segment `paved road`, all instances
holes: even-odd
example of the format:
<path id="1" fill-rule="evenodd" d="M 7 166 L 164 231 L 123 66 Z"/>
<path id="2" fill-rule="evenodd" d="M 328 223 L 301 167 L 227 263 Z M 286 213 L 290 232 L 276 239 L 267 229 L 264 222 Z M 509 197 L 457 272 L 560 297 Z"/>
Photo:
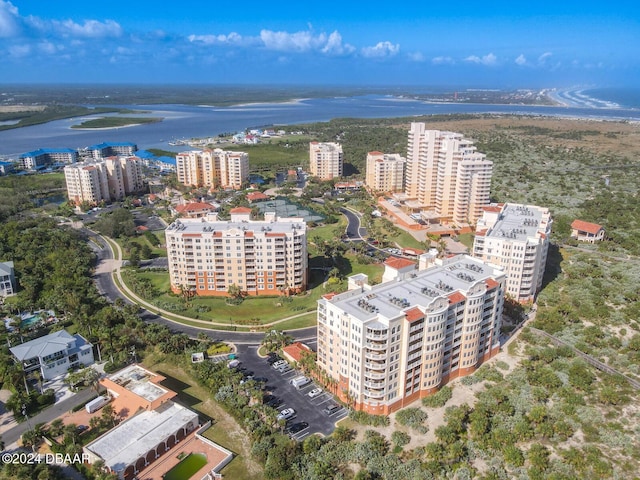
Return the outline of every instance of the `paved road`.
<path id="1" fill-rule="evenodd" d="M 165 325 L 174 332 L 184 333 L 193 337 L 204 331 L 211 339 L 239 344 L 249 344 L 253 345 L 260 344 L 264 336 L 264 333 L 237 332 L 194 327 L 168 320 L 143 308 L 139 316 L 143 321 Z M 109 271 L 101 271 L 93 276 L 98 289 L 103 295 L 112 301 L 120 297 L 126 304 L 136 304 L 120 293 Z M 92 240 L 92 245 L 98 257 L 98 261 L 107 261 L 113 259 L 112 251 L 102 238 L 89 230 L 83 230 Z M 301 341 L 316 340 L 316 326 L 303 329 L 291 330 L 286 333 Z"/>
<path id="2" fill-rule="evenodd" d="M 88 388 L 81 391 L 73 396 L 58 403 L 46 409 L 35 416 L 29 419 L 29 421 L 18 424 L 2 433 L 2 439 L 6 445 L 10 445 L 18 440 L 25 431 L 39 423 L 48 423 L 64 414 L 76 406 L 87 402 L 97 393 L 92 389 Z"/>

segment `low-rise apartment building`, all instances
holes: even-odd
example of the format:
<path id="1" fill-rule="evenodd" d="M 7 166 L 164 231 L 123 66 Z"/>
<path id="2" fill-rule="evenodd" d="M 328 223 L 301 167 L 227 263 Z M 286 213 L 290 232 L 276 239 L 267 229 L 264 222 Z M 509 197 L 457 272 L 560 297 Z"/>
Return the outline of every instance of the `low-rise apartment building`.
<path id="1" fill-rule="evenodd" d="M 318 303 L 318 349 L 317 364 L 335 383 L 334 393 L 360 410 L 375 414 L 388 414 L 436 391 L 450 379 L 470 374 L 483 362 L 498 352 L 505 277 L 502 271 L 475 258 L 463 255 L 441 260 L 431 253 L 423 256 L 420 263 L 427 268 L 418 271 L 414 262 L 402 259 L 387 259 L 383 284 L 369 285 L 365 275 L 358 275 L 349 282 L 350 290 L 344 293 L 325 295 Z"/>
<path id="2" fill-rule="evenodd" d="M 339 143 L 331 142 L 314 142 L 309 143 L 309 172 L 311 176 L 317 177 L 321 180 L 329 180 L 342 177 L 343 173 L 343 164 L 344 160 L 342 147 Z"/>
<path id="3" fill-rule="evenodd" d="M 75 150 L 67 148 L 42 148 L 37 150 L 25 153 L 20 155 L 19 159 L 23 168 L 29 170 L 35 170 L 55 164 L 74 164 L 78 159 L 78 152 Z"/>
<path id="4" fill-rule="evenodd" d="M 549 210 L 538 206 L 506 203 L 484 207 L 483 217 L 477 223 L 472 255 L 503 269 L 507 276 L 505 293 L 520 303 L 532 302 L 541 287 L 546 264 L 552 224 L 553 222 Z"/>
<path id="5" fill-rule="evenodd" d="M 214 296 L 227 296 L 231 286 L 235 286 L 248 295 L 279 295 L 302 292 L 307 288 L 308 264 L 306 234 L 306 223 L 300 218 L 279 218 L 273 213 L 266 213 L 263 221 L 250 220 L 251 208 L 239 207 L 231 210 L 231 219 L 227 221 L 218 220 L 216 213 L 200 219 L 178 219 L 165 230 L 171 288 L 176 294 L 185 289 L 195 290 L 197 295 Z"/>
<path id="6" fill-rule="evenodd" d="M 369 189 L 375 192 L 400 192 L 404 190 L 404 182 L 406 159 L 399 154 L 386 154 L 376 151 L 367 153 L 366 166 L 366 184 Z"/>
<path id="7" fill-rule="evenodd" d="M 130 142 L 105 142 L 87 147 L 87 152 L 93 159 L 100 159 L 115 156 L 126 156 L 126 157 L 135 155 L 137 148 L 137 144 Z"/>
<path id="8" fill-rule="evenodd" d="M 249 173 L 249 158 L 247 153 L 243 152 L 225 151 L 221 149 L 181 152 L 176 157 L 176 171 L 178 181 L 187 186 L 206 187 L 210 189 L 223 188 L 240 189 L 247 182 Z"/>

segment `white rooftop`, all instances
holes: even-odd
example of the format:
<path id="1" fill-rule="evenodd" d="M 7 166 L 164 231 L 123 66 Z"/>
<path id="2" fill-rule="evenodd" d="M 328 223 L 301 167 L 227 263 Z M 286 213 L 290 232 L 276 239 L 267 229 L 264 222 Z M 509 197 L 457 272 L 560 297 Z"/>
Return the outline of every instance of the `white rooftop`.
<path id="1" fill-rule="evenodd" d="M 150 379 L 157 375 L 137 365 L 133 364 L 109 376 L 108 378 L 122 387 L 151 402 L 167 393 L 168 391 L 150 381 Z"/>
<path id="2" fill-rule="evenodd" d="M 505 238 L 521 241 L 538 237 L 538 233 L 545 233 L 547 229 L 547 223 L 549 220 L 548 210 L 535 206 L 530 206 L 515 204 L 505 204 L 501 213 L 496 222 L 485 235 L 486 237 Z"/>
<path id="3" fill-rule="evenodd" d="M 198 415 L 194 412 L 173 402 L 167 402 L 155 410 L 145 410 L 122 423 L 113 429 L 86 446 L 85 448 L 102 458 L 107 466 L 116 472 L 121 471 L 161 443 L 181 428 L 192 422 L 198 425 Z"/>
<path id="4" fill-rule="evenodd" d="M 436 298 L 446 297 L 454 292 L 467 292 L 475 283 L 492 278 L 497 279 L 503 276 L 503 272 L 496 267 L 489 265 L 478 259 L 465 255 L 460 255 L 444 260 L 442 265 L 437 265 L 421 271 L 416 270 L 414 274 L 401 281 L 394 280 L 376 285 L 369 289 L 362 290 L 356 289 L 335 296 L 329 301 L 353 317 L 363 321 L 392 319 L 404 314 L 408 310 L 417 306 L 424 310 Z"/>
<path id="5" fill-rule="evenodd" d="M 209 233 L 234 231 L 241 232 L 248 231 L 270 233 L 285 233 L 298 231 L 306 232 L 306 224 L 302 218 L 278 218 L 274 221 L 226 221 L 220 220 L 214 221 L 210 221 L 205 218 L 195 219 L 179 219 L 170 224 L 167 228 L 167 231 L 175 231 L 185 233 Z"/>

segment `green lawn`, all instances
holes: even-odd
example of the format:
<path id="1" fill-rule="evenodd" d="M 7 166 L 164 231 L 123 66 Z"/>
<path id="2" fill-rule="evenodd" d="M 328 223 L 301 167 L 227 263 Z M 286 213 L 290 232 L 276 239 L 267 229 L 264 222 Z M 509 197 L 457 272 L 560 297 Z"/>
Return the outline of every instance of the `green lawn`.
<path id="1" fill-rule="evenodd" d="M 465 245 L 466 246 L 470 249 L 473 249 L 474 235 L 473 233 L 464 233 L 466 234 L 462 234 L 458 235 L 458 241 Z"/>
<path id="2" fill-rule="evenodd" d="M 397 243 L 400 247 L 407 248 L 414 248 L 418 249 L 423 250 L 427 249 L 424 243 L 417 240 L 409 233 L 400 229 L 400 233 L 396 235 L 389 235 L 389 241 Z"/>

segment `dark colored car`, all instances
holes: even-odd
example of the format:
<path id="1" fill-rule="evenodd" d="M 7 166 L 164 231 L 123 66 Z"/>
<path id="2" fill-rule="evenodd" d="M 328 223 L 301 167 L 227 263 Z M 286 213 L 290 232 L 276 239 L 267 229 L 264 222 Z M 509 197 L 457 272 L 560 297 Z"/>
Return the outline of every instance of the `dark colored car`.
<path id="1" fill-rule="evenodd" d="M 275 353 L 271 352 L 268 356 L 267 358 L 267 362 L 271 365 L 276 362 L 284 359 Z"/>
<path id="2" fill-rule="evenodd" d="M 278 406 L 282 404 L 282 401 L 277 397 L 273 395 L 266 395 L 263 400 L 265 405 L 269 406 L 273 408 L 277 408 Z"/>
<path id="3" fill-rule="evenodd" d="M 338 411 L 341 407 L 339 405 L 335 404 L 331 404 L 329 405 L 323 409 L 323 412 L 328 415 L 331 415 Z"/>
<path id="4" fill-rule="evenodd" d="M 300 432 L 305 429 L 309 427 L 309 424 L 306 422 L 299 422 L 299 423 L 292 424 L 290 428 L 289 426 L 288 433 L 292 435 Z"/>

